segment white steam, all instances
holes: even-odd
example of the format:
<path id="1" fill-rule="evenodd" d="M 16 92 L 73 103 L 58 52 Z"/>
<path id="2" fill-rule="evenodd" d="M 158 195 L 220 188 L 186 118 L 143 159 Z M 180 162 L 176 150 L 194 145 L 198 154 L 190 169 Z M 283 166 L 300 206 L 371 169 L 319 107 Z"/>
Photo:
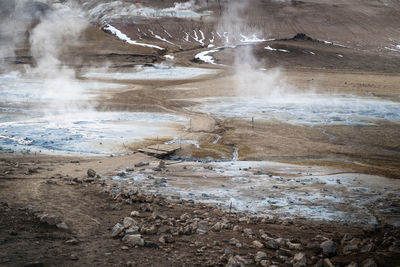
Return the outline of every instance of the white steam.
<path id="1" fill-rule="evenodd" d="M 246 46 L 242 46 L 233 48 L 234 52 L 234 64 L 233 66 L 235 71 L 232 77 L 232 84 L 235 90 L 236 95 L 241 97 L 270 98 L 278 98 L 282 96 L 293 89 L 285 81 L 285 77 L 279 69 L 261 70 L 266 66 L 255 57 L 253 47 L 254 43 L 265 40 L 256 38 L 258 29 L 251 27 L 245 19 L 251 16 L 252 10 L 249 5 L 249 1 L 232 1 L 225 6 L 218 27 L 218 31 L 226 33 L 225 36 L 229 36 L 233 38 L 243 39 L 243 36 L 252 36 L 258 41 L 253 43 L 249 42 Z M 231 42 L 227 37 L 225 44 L 226 46 Z"/>
<path id="2" fill-rule="evenodd" d="M 161 9 L 158 9 L 144 6 L 138 3 L 128 3 L 124 1 L 116 1 L 104 3 L 100 3 L 93 1 L 88 1 L 82 6 L 87 13 L 89 18 L 93 22 L 102 24 L 103 23 L 122 19 L 134 22 L 134 17 L 163 18 L 167 17 L 186 18 L 199 18 L 207 14 L 204 13 L 199 13 L 195 11 L 201 6 L 196 5 L 194 0 L 191 0 L 187 2 L 179 3 L 175 3 L 173 7 Z"/>
<path id="3" fill-rule="evenodd" d="M 28 74 L 43 81 L 44 85 L 43 92 L 43 97 L 56 99 L 56 103 L 53 103 L 58 109 L 63 108 L 70 107 L 71 101 L 78 98 L 81 93 L 82 89 L 75 80 L 75 71 L 64 65 L 61 59 L 70 47 L 77 43 L 81 33 L 86 29 L 88 23 L 77 15 L 79 12 L 64 5 L 55 5 L 53 10 L 41 18 L 40 22 L 31 32 L 29 42 L 30 40 L 31 53 L 36 61 L 36 66 L 29 70 Z M 49 107 L 52 109 L 55 107 Z"/>

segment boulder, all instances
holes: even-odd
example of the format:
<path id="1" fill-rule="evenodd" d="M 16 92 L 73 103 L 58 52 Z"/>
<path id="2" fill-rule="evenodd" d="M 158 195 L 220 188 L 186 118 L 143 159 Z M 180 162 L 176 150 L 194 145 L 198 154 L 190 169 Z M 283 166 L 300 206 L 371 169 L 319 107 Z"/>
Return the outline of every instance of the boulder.
<path id="1" fill-rule="evenodd" d="M 136 234 L 132 235 L 125 235 L 121 240 L 127 244 L 132 247 L 139 246 L 144 246 L 144 241 L 141 236 L 142 235 Z"/>
<path id="2" fill-rule="evenodd" d="M 307 264 L 307 258 L 305 254 L 301 252 L 302 253 L 299 253 L 295 254 L 294 259 L 293 259 L 297 267 L 298 266 L 306 266 Z"/>
<path id="3" fill-rule="evenodd" d="M 264 247 L 264 245 L 259 241 L 256 240 L 252 242 L 252 246 L 256 248 L 260 248 L 259 249 Z"/>
<path id="4" fill-rule="evenodd" d="M 261 251 L 258 251 L 255 256 L 254 259 L 256 263 L 258 263 L 264 260 L 267 260 L 268 258 L 266 253 Z"/>
<path id="5" fill-rule="evenodd" d="M 336 255 L 336 244 L 335 242 L 331 240 L 328 240 L 321 243 L 320 247 L 322 250 L 324 255 L 331 257 Z"/>
<path id="6" fill-rule="evenodd" d="M 116 237 L 117 236 L 121 233 L 122 233 L 124 229 L 123 225 L 122 225 L 119 223 L 117 223 L 112 229 L 112 237 Z"/>
<path id="7" fill-rule="evenodd" d="M 92 178 L 96 177 L 96 171 L 92 170 L 94 169 L 89 168 L 87 171 L 87 176 Z"/>

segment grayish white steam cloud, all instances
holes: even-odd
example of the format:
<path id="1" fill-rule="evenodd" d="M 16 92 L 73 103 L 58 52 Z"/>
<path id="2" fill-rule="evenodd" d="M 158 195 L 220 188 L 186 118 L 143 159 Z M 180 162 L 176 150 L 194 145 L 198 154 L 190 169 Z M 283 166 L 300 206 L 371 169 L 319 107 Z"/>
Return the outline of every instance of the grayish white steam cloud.
<path id="1" fill-rule="evenodd" d="M 264 68 L 264 64 L 258 60 L 254 54 L 253 45 L 251 44 L 247 46 L 234 48 L 234 65 L 235 73 L 232 78 L 233 86 L 237 96 L 250 97 L 281 97 L 286 93 L 294 89 L 285 82 L 285 78 L 279 69 L 263 70 L 259 70 Z M 235 36 L 240 37 L 241 34 L 246 36 L 257 35 L 260 31 L 249 26 L 245 17 L 251 17 L 252 9 L 248 7 L 252 1 L 241 1 L 233 0 L 225 4 L 218 27 L 218 31 L 223 32 L 229 32 L 229 36 Z M 228 41 L 225 45 L 231 45 Z"/>

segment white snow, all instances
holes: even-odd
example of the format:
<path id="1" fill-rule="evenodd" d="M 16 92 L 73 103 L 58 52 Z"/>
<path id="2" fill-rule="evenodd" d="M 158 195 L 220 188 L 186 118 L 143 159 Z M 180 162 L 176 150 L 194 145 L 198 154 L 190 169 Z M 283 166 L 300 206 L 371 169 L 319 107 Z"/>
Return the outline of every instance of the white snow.
<path id="1" fill-rule="evenodd" d="M 264 47 L 264 49 L 271 51 L 276 51 L 278 50 L 269 46 L 265 46 L 267 47 Z"/>
<path id="2" fill-rule="evenodd" d="M 173 60 L 175 57 L 172 55 L 166 55 L 163 57 L 169 60 Z"/>
<path id="3" fill-rule="evenodd" d="M 250 38 L 242 34 L 240 34 L 241 37 L 240 42 L 247 43 L 251 43 L 264 42 L 268 40 L 265 39 L 259 39 L 255 34 Z"/>
<path id="4" fill-rule="evenodd" d="M 204 35 L 201 30 L 199 30 L 202 35 L 203 38 L 201 39 L 198 37 L 197 32 L 196 30 L 193 30 L 194 34 L 194 37 L 192 37 L 195 41 L 199 42 L 203 47 L 204 45 L 204 41 L 203 43 L 204 39 Z"/>
<path id="5" fill-rule="evenodd" d="M 343 58 L 343 55 L 339 54 L 337 54 L 338 57 Z"/>
<path id="6" fill-rule="evenodd" d="M 190 37 L 189 33 L 185 32 L 183 33 L 185 33 L 185 37 L 183 39 L 184 41 L 189 42 L 189 35 Z"/>
<path id="7" fill-rule="evenodd" d="M 135 45 L 152 48 L 162 50 L 164 50 L 164 48 L 154 45 L 136 42 L 137 41 L 132 40 L 125 34 L 111 25 L 110 24 L 106 24 L 103 28 L 106 30 L 110 31 L 112 34 L 116 36 L 120 39 L 130 44 Z"/>
<path id="8" fill-rule="evenodd" d="M 276 49 L 269 46 L 267 46 L 263 48 L 270 51 L 278 51 L 286 53 L 290 53 L 290 51 L 289 50 L 281 49 Z"/>
<path id="9" fill-rule="evenodd" d="M 220 51 L 217 49 L 213 49 L 215 50 L 210 50 L 204 51 L 195 55 L 195 58 L 207 63 L 214 64 L 216 64 L 214 58 L 208 54 L 210 54 Z"/>
<path id="10" fill-rule="evenodd" d="M 384 47 L 385 49 L 396 52 L 400 52 L 400 50 L 395 49 L 387 47 Z"/>
<path id="11" fill-rule="evenodd" d="M 181 47 L 177 45 L 156 34 L 154 34 L 154 32 L 152 30 L 148 29 L 148 30 L 154 37 L 155 38 L 170 44 L 174 46 Z"/>

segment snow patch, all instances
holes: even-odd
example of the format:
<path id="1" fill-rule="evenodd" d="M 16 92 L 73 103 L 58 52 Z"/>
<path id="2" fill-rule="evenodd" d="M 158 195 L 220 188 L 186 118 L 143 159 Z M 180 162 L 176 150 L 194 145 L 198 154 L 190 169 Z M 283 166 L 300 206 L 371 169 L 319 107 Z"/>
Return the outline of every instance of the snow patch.
<path id="1" fill-rule="evenodd" d="M 125 34 L 121 32 L 121 31 L 109 24 L 104 24 L 106 25 L 102 28 L 104 29 L 111 32 L 114 35 L 120 39 L 130 44 L 135 45 L 152 48 L 162 50 L 164 50 L 164 48 L 154 45 L 136 42 L 137 41 L 132 40 Z"/>

